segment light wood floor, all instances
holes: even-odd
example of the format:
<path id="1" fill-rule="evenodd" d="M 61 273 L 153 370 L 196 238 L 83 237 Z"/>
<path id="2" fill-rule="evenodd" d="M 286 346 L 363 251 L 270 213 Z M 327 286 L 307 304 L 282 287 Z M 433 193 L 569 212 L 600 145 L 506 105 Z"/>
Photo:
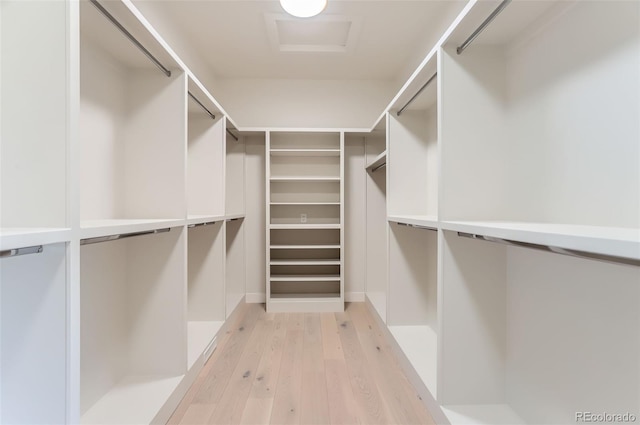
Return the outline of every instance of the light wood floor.
<path id="1" fill-rule="evenodd" d="M 241 307 L 243 311 L 229 329 L 194 384 L 170 419 L 170 424 L 434 424 L 433 420 L 399 366 L 379 327 L 363 303 L 350 303 L 344 313 L 267 314 L 262 304 L 247 304 Z"/>

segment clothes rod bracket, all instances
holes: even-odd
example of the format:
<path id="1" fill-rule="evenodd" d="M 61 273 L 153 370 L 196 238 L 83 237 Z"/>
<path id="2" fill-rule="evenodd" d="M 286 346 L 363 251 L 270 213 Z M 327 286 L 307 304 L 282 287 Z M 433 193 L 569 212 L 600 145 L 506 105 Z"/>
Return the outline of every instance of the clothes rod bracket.
<path id="1" fill-rule="evenodd" d="M 92 244 L 113 241 L 133 237 L 154 234 L 165 233 L 170 231 L 170 228 L 165 228 L 163 229 L 158 229 L 146 231 L 136 232 L 114 235 L 96 237 L 92 238 L 82 239 L 81 238 L 80 245 L 87 245 Z"/>
<path id="2" fill-rule="evenodd" d="M 112 15 L 96 0 L 89 0 L 111 23 L 115 26 L 148 58 L 168 77 L 171 77 L 171 71 L 169 70 L 154 56 Z"/>
<path id="3" fill-rule="evenodd" d="M 12 249 L 0 251 L 0 258 L 5 258 L 19 256 L 39 253 L 43 253 L 43 245 L 38 245 L 40 246 L 35 246 L 19 248 Z"/>
<path id="4" fill-rule="evenodd" d="M 397 116 L 400 116 L 405 109 L 416 99 L 437 76 L 437 72 L 436 71 L 429 79 L 409 100 L 397 113 Z"/>
<path id="5" fill-rule="evenodd" d="M 456 51 L 459 56 L 474 40 L 475 40 L 494 19 L 507 7 L 511 0 L 503 0 L 498 6 L 480 25 L 461 45 L 457 47 Z"/>
<path id="6" fill-rule="evenodd" d="M 403 226 L 426 230 L 435 231 L 437 232 L 438 229 L 433 227 L 418 225 L 406 223 L 398 222 L 395 223 L 401 226 Z"/>
<path id="7" fill-rule="evenodd" d="M 215 115 L 201 102 L 190 92 L 188 90 L 188 95 L 214 120 L 216 119 Z"/>
<path id="8" fill-rule="evenodd" d="M 511 240 L 499 238 L 476 234 L 461 232 L 457 232 L 458 236 L 468 238 L 503 244 L 510 246 L 514 246 L 528 248 L 548 252 L 585 259 L 598 260 L 612 263 L 636 266 L 640 266 L 640 260 L 636 259 L 616 256 L 563 248 L 532 243 Z"/>
<path id="9" fill-rule="evenodd" d="M 239 141 L 238 135 L 237 137 L 233 132 L 232 132 L 228 129 L 226 129 L 226 131 L 231 137 L 237 141 Z"/>
<path id="10" fill-rule="evenodd" d="M 371 169 L 371 172 L 375 172 L 379 169 L 383 167 L 386 167 L 387 163 L 385 162 L 379 165 L 374 168 Z"/>

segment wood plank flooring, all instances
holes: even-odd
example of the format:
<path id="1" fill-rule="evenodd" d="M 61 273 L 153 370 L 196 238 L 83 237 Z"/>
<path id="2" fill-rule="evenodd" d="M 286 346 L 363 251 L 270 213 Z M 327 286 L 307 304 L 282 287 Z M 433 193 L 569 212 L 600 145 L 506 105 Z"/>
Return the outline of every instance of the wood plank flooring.
<path id="1" fill-rule="evenodd" d="M 358 424 L 409 424 L 432 425 L 433 420 L 399 366 L 381 330 L 363 303 L 349 303 L 344 313 L 267 314 L 262 304 L 246 304 L 226 334 L 222 337 L 216 350 L 168 422 L 169 425 L 296 424 L 339 424 L 343 425 Z"/>

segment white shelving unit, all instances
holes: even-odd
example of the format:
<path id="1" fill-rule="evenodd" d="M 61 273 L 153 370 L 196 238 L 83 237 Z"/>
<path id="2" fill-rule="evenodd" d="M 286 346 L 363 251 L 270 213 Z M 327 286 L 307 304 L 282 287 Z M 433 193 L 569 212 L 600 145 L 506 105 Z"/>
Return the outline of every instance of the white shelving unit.
<path id="1" fill-rule="evenodd" d="M 245 261 L 244 220 L 239 218 L 229 219 L 225 222 L 226 239 L 226 260 L 225 277 L 226 287 L 225 291 L 226 295 L 226 309 L 228 318 L 241 301 L 243 301 L 246 292 Z"/>
<path id="2" fill-rule="evenodd" d="M 210 224 L 196 226 L 188 228 L 188 282 L 187 293 L 188 305 L 187 309 L 188 359 L 188 368 L 191 368 L 212 342 L 223 325 L 226 318 L 225 285 L 225 264 L 226 254 L 224 221 L 218 221 Z"/>
<path id="3" fill-rule="evenodd" d="M 386 218 L 387 170 L 387 119 L 386 114 L 375 127 L 371 134 L 367 135 L 365 139 L 366 188 L 366 281 L 365 290 L 366 298 L 376 311 L 384 323 L 387 319 L 387 303 L 389 290 L 388 271 L 388 226 Z"/>
<path id="4" fill-rule="evenodd" d="M 151 423 L 187 371 L 187 328 L 184 323 L 184 307 L 186 303 L 184 287 L 175 283 L 183 282 L 187 272 L 184 260 L 186 243 L 183 227 L 163 233 L 81 246 L 81 405 L 82 423 Z M 133 394 L 142 398 L 132 398 Z"/>
<path id="5" fill-rule="evenodd" d="M 103 227 L 117 227 L 124 223 L 128 225 L 136 219 L 142 226 L 156 220 L 185 219 L 185 145 L 186 75 L 179 65 L 158 42 L 147 41 L 146 48 L 159 57 L 172 74 L 168 77 L 162 73 L 89 2 L 83 0 L 80 5 L 80 215 L 82 228 Z M 117 4 L 112 6 L 112 13 L 121 13 Z"/>
<path id="6" fill-rule="evenodd" d="M 343 228 L 344 218 L 343 193 L 344 133 L 295 132 L 268 132 L 267 137 L 267 164 L 266 168 L 267 220 L 267 310 L 271 312 L 342 311 L 344 307 L 343 256 Z"/>

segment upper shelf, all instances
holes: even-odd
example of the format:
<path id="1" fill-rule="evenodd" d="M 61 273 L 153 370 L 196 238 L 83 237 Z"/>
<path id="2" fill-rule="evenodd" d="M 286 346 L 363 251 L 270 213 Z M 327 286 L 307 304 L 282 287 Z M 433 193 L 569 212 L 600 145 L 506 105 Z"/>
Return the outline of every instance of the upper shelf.
<path id="1" fill-rule="evenodd" d="M 269 181 L 280 182 L 295 182 L 299 181 L 301 182 L 305 181 L 320 182 L 340 182 L 340 177 L 311 176 L 279 176 L 277 177 L 271 177 Z"/>
<path id="2" fill-rule="evenodd" d="M 271 149 L 269 153 L 273 156 L 340 156 L 340 149 L 284 149 L 278 148 L 276 149 Z"/>
<path id="3" fill-rule="evenodd" d="M 602 255 L 640 260 L 640 229 L 577 225 L 526 222 L 490 221 L 445 221 L 440 223 L 442 229 L 479 235 L 515 241 L 573 250 Z"/>
<path id="4" fill-rule="evenodd" d="M 397 223 L 433 229 L 438 229 L 440 225 L 436 216 L 422 215 L 389 215 L 387 218 L 388 221 Z"/>
<path id="5" fill-rule="evenodd" d="M 0 228 L 0 250 L 6 250 L 41 245 L 51 244 L 63 242 L 69 242 L 71 237 L 71 229 L 67 228 L 5 228 Z"/>
<path id="6" fill-rule="evenodd" d="M 81 222 L 81 228 L 80 237 L 84 239 L 120 234 L 140 232 L 183 226 L 186 220 L 180 219 L 105 219 L 103 220 L 85 220 Z"/>
<path id="7" fill-rule="evenodd" d="M 381 153 L 374 159 L 370 163 L 365 166 L 366 170 L 370 171 L 374 171 L 376 170 L 384 164 L 386 164 L 387 158 L 387 152 L 386 150 Z"/>

